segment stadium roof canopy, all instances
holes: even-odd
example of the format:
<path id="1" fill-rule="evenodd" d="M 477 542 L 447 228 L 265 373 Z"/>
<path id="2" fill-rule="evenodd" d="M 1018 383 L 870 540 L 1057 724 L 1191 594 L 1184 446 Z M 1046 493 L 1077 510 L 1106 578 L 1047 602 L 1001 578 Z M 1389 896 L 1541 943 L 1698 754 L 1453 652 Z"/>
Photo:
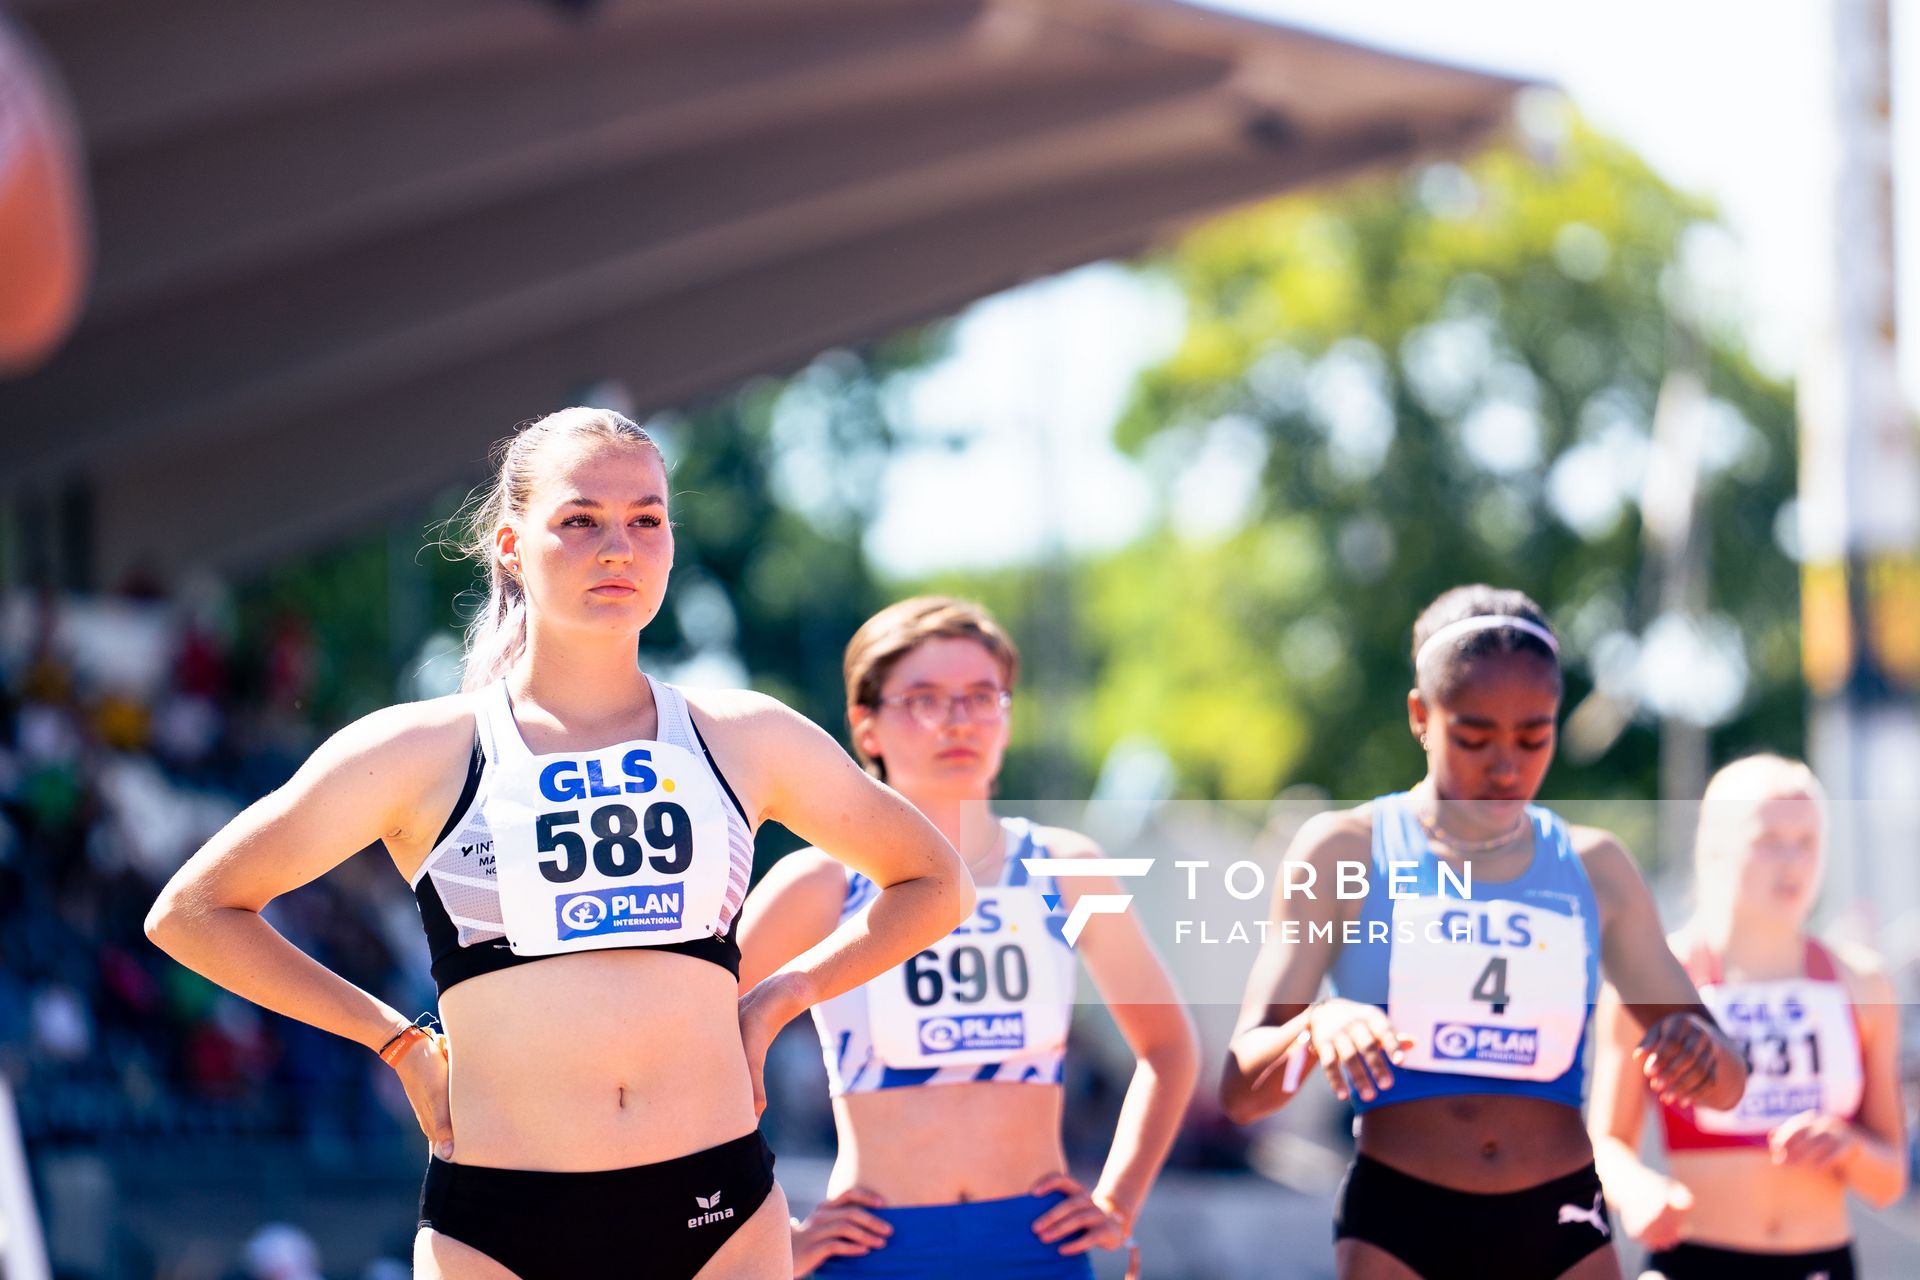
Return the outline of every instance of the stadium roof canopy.
<path id="1" fill-rule="evenodd" d="M 1158 0 L 610 0 L 577 17 L 524 0 L 0 0 L 44 48 L 73 96 L 91 172 L 98 266 L 81 326 L 39 371 L 0 386 L 1 490 L 24 528 L 59 528 L 74 585 L 109 585 L 136 566 L 166 576 L 194 563 L 239 570 L 364 525 L 478 471 L 485 446 L 516 421 L 574 400 L 588 384 L 618 378 L 643 407 L 683 402 L 757 371 L 789 370 L 826 347 L 871 339 L 1036 275 L 1142 249 L 1198 216 L 1312 181 L 1465 145 L 1504 121 L 1516 82 Z"/>

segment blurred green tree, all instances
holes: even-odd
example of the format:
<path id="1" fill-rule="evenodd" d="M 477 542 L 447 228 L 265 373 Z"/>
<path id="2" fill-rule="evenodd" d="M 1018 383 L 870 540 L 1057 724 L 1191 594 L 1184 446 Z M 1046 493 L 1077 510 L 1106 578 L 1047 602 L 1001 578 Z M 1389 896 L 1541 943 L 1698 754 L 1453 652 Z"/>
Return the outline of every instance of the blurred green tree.
<path id="1" fill-rule="evenodd" d="M 1712 209 L 1671 189 L 1639 157 L 1567 116 L 1552 135 L 1494 148 L 1465 165 L 1442 164 L 1270 203 L 1208 223 L 1144 269 L 1171 277 L 1187 300 L 1187 330 L 1177 353 L 1144 376 L 1117 436 L 1159 479 L 1166 504 L 1159 527 L 1136 545 L 1081 569 L 1079 635 L 1098 678 L 1087 690 L 1083 737 L 1093 756 L 1129 732 L 1148 732 L 1172 756 L 1185 794 L 1256 799 L 1303 782 L 1351 799 L 1406 785 L 1419 767 L 1403 711 L 1413 617 L 1444 588 L 1478 579 L 1528 590 L 1550 610 L 1571 642 L 1570 707 L 1609 671 L 1640 712 L 1597 759 L 1561 758 L 1547 787 L 1557 797 L 1654 797 L 1658 749 L 1651 706 L 1677 701 L 1715 729 L 1719 755 L 1767 744 L 1794 751 L 1803 740 L 1795 565 L 1781 538 L 1795 484 L 1795 415 L 1791 389 L 1757 372 L 1743 350 L 1736 317 L 1715 313 L 1698 265 L 1714 242 Z M 1656 669 L 1672 655 L 1639 642 L 1658 605 L 1643 579 L 1642 502 L 1662 385 L 1680 361 L 1694 367 L 1706 389 L 1685 429 L 1697 447 L 1708 617 L 1738 647 L 1705 688 Z"/>

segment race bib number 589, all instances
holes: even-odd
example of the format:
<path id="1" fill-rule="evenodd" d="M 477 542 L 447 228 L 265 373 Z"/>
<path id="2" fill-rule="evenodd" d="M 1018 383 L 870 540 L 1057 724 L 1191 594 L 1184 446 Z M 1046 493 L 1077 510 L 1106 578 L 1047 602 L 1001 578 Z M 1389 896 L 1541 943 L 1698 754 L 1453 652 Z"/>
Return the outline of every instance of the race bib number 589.
<path id="1" fill-rule="evenodd" d="M 516 954 L 542 955 L 643 943 L 676 942 L 709 935 L 725 894 L 730 866 L 725 812 L 697 759 L 670 743 L 625 744 L 592 754 L 538 757 L 530 777 L 516 771 L 488 806 L 495 825 L 498 876 L 505 933 Z"/>

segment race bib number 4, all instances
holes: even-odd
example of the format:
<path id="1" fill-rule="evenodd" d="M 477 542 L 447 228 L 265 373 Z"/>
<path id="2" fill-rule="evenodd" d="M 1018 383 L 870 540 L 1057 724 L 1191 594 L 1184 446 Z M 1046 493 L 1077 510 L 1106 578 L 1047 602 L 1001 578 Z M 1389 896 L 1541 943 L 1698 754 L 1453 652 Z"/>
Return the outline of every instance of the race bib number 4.
<path id="1" fill-rule="evenodd" d="M 685 941 L 710 935 L 724 902 L 730 868 L 727 821 L 719 796 L 698 760 L 684 749 L 665 743 L 624 744 L 591 754 L 535 757 L 531 770 L 504 771 L 487 811 L 495 832 L 496 868 L 505 934 L 515 954 L 533 955 Z"/>
<path id="2" fill-rule="evenodd" d="M 1496 899 L 1482 902 L 1420 896 L 1395 903 L 1395 932 L 1389 971 L 1389 1023 L 1414 1043 L 1405 1065 L 1424 1071 L 1542 1082 L 1558 1078 L 1572 1066 L 1588 1016 L 1588 945 L 1583 920 L 1518 901 Z"/>
<path id="3" fill-rule="evenodd" d="M 944 939 L 865 985 L 870 1030 L 876 1056 L 889 1067 L 906 1068 L 988 1063 L 1057 1050 L 1065 1044 L 1072 996 L 1071 956 L 1048 933 L 1045 907 L 1034 888 L 982 887 L 972 919 Z"/>
<path id="4" fill-rule="evenodd" d="M 1833 982 L 1804 980 L 1703 985 L 1702 1000 L 1728 1035 L 1739 1045 L 1748 1066 L 1748 1085 L 1737 1107 L 1731 1111 L 1695 1110 L 1692 1120 L 1701 1132 L 1749 1136 L 1764 1134 L 1793 1116 L 1809 1110 L 1847 1118 L 1858 1109 L 1864 1082 L 1851 1008 L 1842 985 Z"/>

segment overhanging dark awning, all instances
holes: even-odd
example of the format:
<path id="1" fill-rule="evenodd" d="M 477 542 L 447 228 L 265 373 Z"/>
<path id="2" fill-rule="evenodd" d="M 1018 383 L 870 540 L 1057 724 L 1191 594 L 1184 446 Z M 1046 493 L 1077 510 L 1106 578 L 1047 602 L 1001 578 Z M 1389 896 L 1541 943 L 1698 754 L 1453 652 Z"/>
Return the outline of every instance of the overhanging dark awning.
<path id="1" fill-rule="evenodd" d="M 1515 82 L 1157 0 L 629 0 L 574 21 L 523 0 L 176 0 L 4 0 L 48 50 L 73 94 L 87 142 L 97 220 L 99 271 L 82 325 L 48 365 L 0 388 L 6 495 L 79 487 L 98 582 L 131 568 L 240 567 L 314 543 L 475 472 L 485 446 L 517 420 L 560 405 L 590 381 L 618 377 L 644 405 L 667 405 L 935 315 L 1032 276 L 1140 249 L 1196 216 L 1322 178 L 1464 145 L 1503 120 Z"/>

